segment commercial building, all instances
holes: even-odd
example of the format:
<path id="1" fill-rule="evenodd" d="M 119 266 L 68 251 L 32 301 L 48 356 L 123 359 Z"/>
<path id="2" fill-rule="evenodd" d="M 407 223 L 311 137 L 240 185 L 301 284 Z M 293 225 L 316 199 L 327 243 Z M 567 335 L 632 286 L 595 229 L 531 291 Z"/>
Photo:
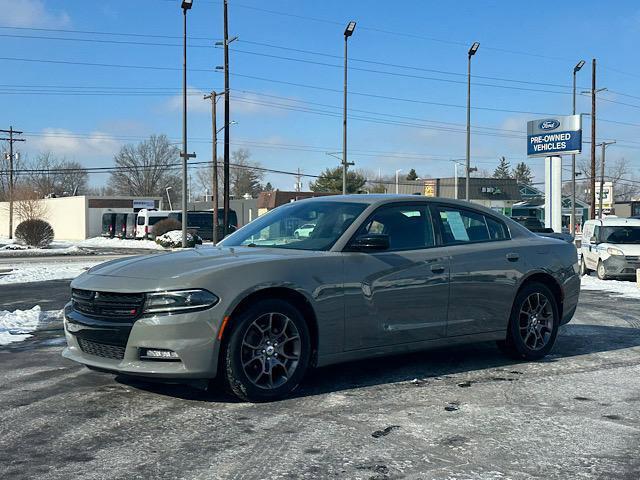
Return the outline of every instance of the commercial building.
<path id="1" fill-rule="evenodd" d="M 118 213 L 134 213 L 143 208 L 151 208 L 162 209 L 162 197 L 129 197 L 73 196 L 33 200 L 28 202 L 38 202 L 38 210 L 41 211 L 40 217 L 50 223 L 54 231 L 56 240 L 82 240 L 100 235 L 102 228 L 102 215 L 109 212 Z M 9 237 L 9 202 L 0 202 L 0 236 Z M 20 207 L 20 201 L 14 201 L 14 220 L 13 224 L 14 232 L 16 227 L 22 220 L 19 215 Z"/>

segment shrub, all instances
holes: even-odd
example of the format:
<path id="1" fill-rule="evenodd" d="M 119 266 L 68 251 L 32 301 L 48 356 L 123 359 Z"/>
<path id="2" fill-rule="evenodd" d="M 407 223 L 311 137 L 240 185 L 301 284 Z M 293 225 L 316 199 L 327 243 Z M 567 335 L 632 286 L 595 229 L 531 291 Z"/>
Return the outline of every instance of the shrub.
<path id="1" fill-rule="evenodd" d="M 54 233 L 53 229 L 49 223 L 43 220 L 37 219 L 30 219 L 22 222 L 18 225 L 15 231 L 15 238 L 21 243 L 31 246 L 42 248 L 46 247 L 54 240 Z"/>
<path id="2" fill-rule="evenodd" d="M 163 235 L 168 232 L 176 230 L 181 230 L 182 227 L 180 222 L 174 218 L 167 218 L 160 221 L 153 226 L 153 235 L 157 237 Z"/>
<path id="3" fill-rule="evenodd" d="M 156 237 L 155 242 L 165 248 L 182 248 L 182 230 L 174 230 L 161 235 Z M 194 233 L 189 232 L 187 235 L 187 248 L 193 248 L 198 244 L 202 244 L 202 240 L 199 236 Z"/>

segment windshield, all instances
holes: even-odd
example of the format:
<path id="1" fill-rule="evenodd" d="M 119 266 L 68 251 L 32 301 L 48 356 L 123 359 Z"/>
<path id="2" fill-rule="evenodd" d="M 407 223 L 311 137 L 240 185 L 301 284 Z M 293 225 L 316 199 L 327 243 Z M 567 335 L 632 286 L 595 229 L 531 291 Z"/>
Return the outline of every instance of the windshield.
<path id="1" fill-rule="evenodd" d="M 333 245 L 368 205 L 350 202 L 308 201 L 303 200 L 281 206 L 252 222 L 231 235 L 220 244 L 224 246 L 256 246 L 308 250 L 329 250 Z M 300 231 L 304 226 L 304 232 Z"/>
<path id="2" fill-rule="evenodd" d="M 617 244 L 640 244 L 640 226 L 606 226 L 602 227 L 601 238 L 601 242 Z"/>

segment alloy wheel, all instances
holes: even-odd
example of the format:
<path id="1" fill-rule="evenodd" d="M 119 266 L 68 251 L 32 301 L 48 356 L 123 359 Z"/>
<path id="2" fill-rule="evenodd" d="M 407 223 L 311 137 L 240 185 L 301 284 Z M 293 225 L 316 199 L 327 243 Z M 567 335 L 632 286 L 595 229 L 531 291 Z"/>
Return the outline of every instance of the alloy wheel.
<path id="1" fill-rule="evenodd" d="M 242 368 L 250 382 L 261 389 L 275 389 L 285 384 L 292 376 L 300 361 L 302 344 L 299 331 L 294 322 L 286 315 L 276 312 L 262 314 L 250 324 L 242 340 L 241 355 Z"/>
<path id="2" fill-rule="evenodd" d="M 521 305 L 519 316 L 519 332 L 525 346 L 530 349 L 535 351 L 540 350 L 546 346 L 550 339 L 553 328 L 554 317 L 552 304 L 544 294 L 537 292 L 528 296 Z"/>

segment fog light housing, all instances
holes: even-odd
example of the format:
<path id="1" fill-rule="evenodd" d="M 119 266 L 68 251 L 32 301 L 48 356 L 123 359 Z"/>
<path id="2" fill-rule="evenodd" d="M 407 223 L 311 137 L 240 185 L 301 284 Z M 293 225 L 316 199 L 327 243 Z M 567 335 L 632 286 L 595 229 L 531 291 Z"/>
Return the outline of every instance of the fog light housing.
<path id="1" fill-rule="evenodd" d="M 166 349 L 146 348 L 142 348 L 140 351 L 140 359 L 143 360 L 166 361 L 181 361 L 179 355 L 175 352 L 171 350 Z"/>

